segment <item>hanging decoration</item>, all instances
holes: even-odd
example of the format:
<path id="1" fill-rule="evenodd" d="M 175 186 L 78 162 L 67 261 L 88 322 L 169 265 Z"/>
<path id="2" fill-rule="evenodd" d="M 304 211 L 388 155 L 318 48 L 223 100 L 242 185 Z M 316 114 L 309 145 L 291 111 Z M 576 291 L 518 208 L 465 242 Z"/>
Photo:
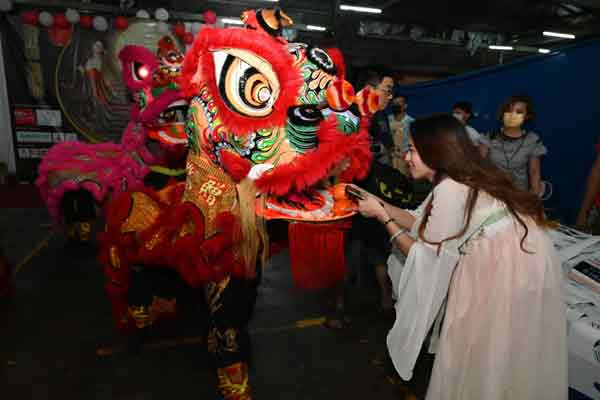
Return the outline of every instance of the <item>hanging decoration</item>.
<path id="1" fill-rule="evenodd" d="M 71 25 L 67 18 L 65 14 L 61 13 L 57 13 L 53 15 L 54 21 L 52 27 L 48 31 L 48 36 L 50 40 L 54 45 L 59 47 L 63 47 L 67 45 L 71 39 L 72 34 L 72 30 Z"/>
<path id="2" fill-rule="evenodd" d="M 54 21 L 54 17 L 50 13 L 46 11 L 42 11 L 41 13 L 40 11 L 38 18 L 39 24 L 45 27 L 50 27 L 53 25 Z"/>
<path id="3" fill-rule="evenodd" d="M 176 23 L 173 27 L 173 33 L 179 37 L 179 38 L 183 38 L 186 32 L 185 25 L 182 23 Z"/>
<path id="4" fill-rule="evenodd" d="M 191 32 L 186 32 L 183 37 L 184 43 L 188 45 L 193 43 L 194 37 L 193 33 Z"/>
<path id="5" fill-rule="evenodd" d="M 70 28 L 70 23 L 67 18 L 65 14 L 59 13 L 58 13 L 53 16 L 54 20 L 54 27 L 61 29 L 66 29 Z"/>
<path id="6" fill-rule="evenodd" d="M 137 11 L 136 16 L 137 18 L 142 19 L 148 19 L 150 18 L 150 14 L 145 10 L 141 9 L 142 10 Z"/>
<path id="7" fill-rule="evenodd" d="M 208 10 L 203 13 L 204 22 L 207 24 L 212 25 L 214 25 L 217 21 L 217 16 L 215 12 L 211 10 Z"/>
<path id="8" fill-rule="evenodd" d="M 159 21 L 167 21 L 169 18 L 169 14 L 167 10 L 163 8 L 159 8 L 155 10 L 155 19 Z"/>
<path id="9" fill-rule="evenodd" d="M 108 23 L 106 19 L 102 16 L 95 16 L 93 19 L 93 28 L 100 32 L 105 32 L 108 28 Z"/>
<path id="10" fill-rule="evenodd" d="M 78 11 L 74 9 L 67 9 L 66 13 L 65 14 L 67 21 L 72 24 L 76 24 L 79 23 L 80 19 L 80 15 Z"/>
<path id="11" fill-rule="evenodd" d="M 129 22 L 127 18 L 123 16 L 117 16 L 115 19 L 114 24 L 115 28 L 122 31 L 127 29 L 129 25 Z"/>
<path id="12" fill-rule="evenodd" d="M 39 15 L 37 11 L 35 10 L 28 10 L 30 11 L 25 11 L 21 13 L 21 20 L 22 20 L 24 24 L 29 25 L 36 26 L 38 23 Z"/>
<path id="13" fill-rule="evenodd" d="M 80 18 L 80 26 L 83 28 L 89 29 L 90 28 L 93 26 L 93 17 L 89 15 L 82 15 Z"/>

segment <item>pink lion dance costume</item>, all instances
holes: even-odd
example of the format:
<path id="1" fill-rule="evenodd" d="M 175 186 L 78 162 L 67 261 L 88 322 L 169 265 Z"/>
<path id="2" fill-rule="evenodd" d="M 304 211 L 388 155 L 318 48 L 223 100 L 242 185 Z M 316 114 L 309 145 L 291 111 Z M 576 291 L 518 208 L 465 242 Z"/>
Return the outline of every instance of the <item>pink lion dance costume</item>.
<path id="1" fill-rule="evenodd" d="M 207 344 L 217 366 L 218 390 L 223 399 L 252 399 L 247 368 L 248 336 L 245 330 L 256 298 L 256 280 L 270 253 L 267 221 L 277 219 L 289 222 L 290 255 L 295 283 L 302 288 L 320 288 L 332 286 L 343 279 L 345 272 L 343 252 L 344 233 L 353 214 L 351 201 L 344 197 L 344 183 L 365 177 L 370 161 L 368 130 L 371 117 L 380 104 L 377 93 L 367 89 L 355 95 L 352 86 L 344 80 L 344 65 L 339 51 L 322 49 L 301 43 L 289 43 L 280 36 L 281 28 L 293 22 L 280 10 L 257 10 L 243 13 L 244 28 L 202 28 L 185 58 L 182 83 L 190 104 L 186 125 L 189 147 L 186 182 L 155 191 L 147 190 L 122 194 L 107 208 L 107 229 L 100 235 L 101 249 L 100 257 L 107 279 L 107 289 L 118 328 L 128 334 L 146 330 L 165 314 L 165 303 L 177 308 L 177 296 L 164 297 L 153 292 L 144 275 L 168 269 L 177 273 L 189 287 L 201 289 L 205 297 L 209 314 Z"/>
<path id="2" fill-rule="evenodd" d="M 103 206 L 111 199 L 125 191 L 140 190 L 144 187 L 144 180 L 153 169 L 164 172 L 164 167 L 184 166 L 187 141 L 184 130 L 184 121 L 187 105 L 175 79 L 180 75 L 183 56 L 168 36 L 159 41 L 157 55 L 141 46 L 127 46 L 118 54 L 122 64 L 122 78 L 132 93 L 136 103 L 132 106 L 131 120 L 125 129 L 120 143 L 89 144 L 78 142 L 65 142 L 53 146 L 41 162 L 36 183 L 54 221 L 66 227 L 70 238 L 88 241 L 90 235 L 91 223 L 95 215 L 95 205 Z M 155 142 L 155 150 L 151 151 L 149 142 Z"/>

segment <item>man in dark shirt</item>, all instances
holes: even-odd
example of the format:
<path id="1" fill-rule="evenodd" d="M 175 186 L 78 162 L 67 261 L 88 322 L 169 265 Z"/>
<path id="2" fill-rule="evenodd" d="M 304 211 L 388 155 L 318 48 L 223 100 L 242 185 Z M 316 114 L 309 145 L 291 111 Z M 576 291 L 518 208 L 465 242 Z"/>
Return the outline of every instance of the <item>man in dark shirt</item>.
<path id="1" fill-rule="evenodd" d="M 393 304 L 391 287 L 387 273 L 387 259 L 391 251 L 391 246 L 389 242 L 389 237 L 384 226 L 374 219 L 368 219 L 361 216 L 356 216 L 352 228 L 352 237 L 361 244 L 361 261 L 369 267 L 373 266 L 381 292 L 381 309 L 385 312 L 391 311 Z M 422 200 L 422 196 L 415 192 L 414 184 L 397 169 L 374 160 L 371 166 L 369 174 L 363 181 L 357 183 L 358 186 L 375 195 L 394 206 L 410 209 L 416 208 Z"/>

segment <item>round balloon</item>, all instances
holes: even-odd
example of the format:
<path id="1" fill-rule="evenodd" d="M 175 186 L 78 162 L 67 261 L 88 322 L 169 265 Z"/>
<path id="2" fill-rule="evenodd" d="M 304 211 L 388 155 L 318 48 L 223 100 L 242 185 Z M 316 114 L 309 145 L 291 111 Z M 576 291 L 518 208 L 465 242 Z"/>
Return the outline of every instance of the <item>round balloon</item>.
<path id="1" fill-rule="evenodd" d="M 80 15 L 78 11 L 73 9 L 67 9 L 66 13 L 65 14 L 67 20 L 72 24 L 77 24 L 80 20 Z"/>
<path id="2" fill-rule="evenodd" d="M 105 32 L 108 28 L 108 23 L 106 19 L 102 16 L 95 16 L 93 19 L 93 25 L 96 30 L 100 32 Z"/>
<path id="3" fill-rule="evenodd" d="M 54 17 L 49 12 L 43 11 L 39 13 L 38 19 L 40 24 L 45 27 L 50 27 L 53 25 L 54 21 Z"/>
<path id="4" fill-rule="evenodd" d="M 93 25 L 93 20 L 92 16 L 88 15 L 82 15 L 80 18 L 80 26 L 82 26 L 84 28 L 91 28 Z"/>
<path id="5" fill-rule="evenodd" d="M 58 13 L 54 15 L 54 26 L 64 29 L 69 28 L 70 24 L 65 14 L 59 13 Z"/>
<path id="6" fill-rule="evenodd" d="M 115 24 L 114 22 L 115 27 L 119 30 L 124 30 L 128 28 L 129 22 L 127 18 L 123 16 L 117 16 L 115 19 Z"/>
<path id="7" fill-rule="evenodd" d="M 139 10 L 136 14 L 136 17 L 140 19 L 148 19 L 150 18 L 150 14 L 147 11 L 142 9 L 143 10 Z"/>
<path id="8" fill-rule="evenodd" d="M 169 18 L 169 14 L 167 10 L 163 8 L 157 8 L 155 12 L 155 16 L 156 20 L 161 21 L 167 21 Z"/>

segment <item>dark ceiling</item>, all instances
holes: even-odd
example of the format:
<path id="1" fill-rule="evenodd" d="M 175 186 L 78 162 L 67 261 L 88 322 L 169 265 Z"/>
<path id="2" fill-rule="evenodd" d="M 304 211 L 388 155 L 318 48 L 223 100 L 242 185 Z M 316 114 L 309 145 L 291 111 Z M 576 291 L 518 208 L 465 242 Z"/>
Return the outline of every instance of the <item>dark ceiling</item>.
<path id="1" fill-rule="evenodd" d="M 548 30 L 573 33 L 579 40 L 600 36 L 600 0 L 505 0 L 485 1 L 463 0 L 444 1 L 426 0 L 282 0 L 275 2 L 264 0 L 207 0 L 136 0 L 133 10 L 143 8 L 151 10 L 158 7 L 198 14 L 210 8 L 220 16 L 237 17 L 244 9 L 277 6 L 285 10 L 301 28 L 307 24 L 325 26 L 329 32 L 308 32 L 300 28 L 297 39 L 333 43 L 342 49 L 353 66 L 379 65 L 392 69 L 441 75 L 457 73 L 499 63 L 534 52 L 540 47 L 555 49 L 573 41 L 543 37 L 541 32 Z M 339 11 L 339 3 L 381 8 L 383 12 L 379 15 Z M 517 51 L 502 53 L 486 49 L 489 44 L 513 45 Z M 34 1 L 17 0 L 17 3 L 43 3 L 56 5 L 70 3 L 58 0 Z M 119 0 L 90 0 L 91 5 L 119 5 Z M 85 4 L 87 0 L 83 0 L 79 5 Z"/>

